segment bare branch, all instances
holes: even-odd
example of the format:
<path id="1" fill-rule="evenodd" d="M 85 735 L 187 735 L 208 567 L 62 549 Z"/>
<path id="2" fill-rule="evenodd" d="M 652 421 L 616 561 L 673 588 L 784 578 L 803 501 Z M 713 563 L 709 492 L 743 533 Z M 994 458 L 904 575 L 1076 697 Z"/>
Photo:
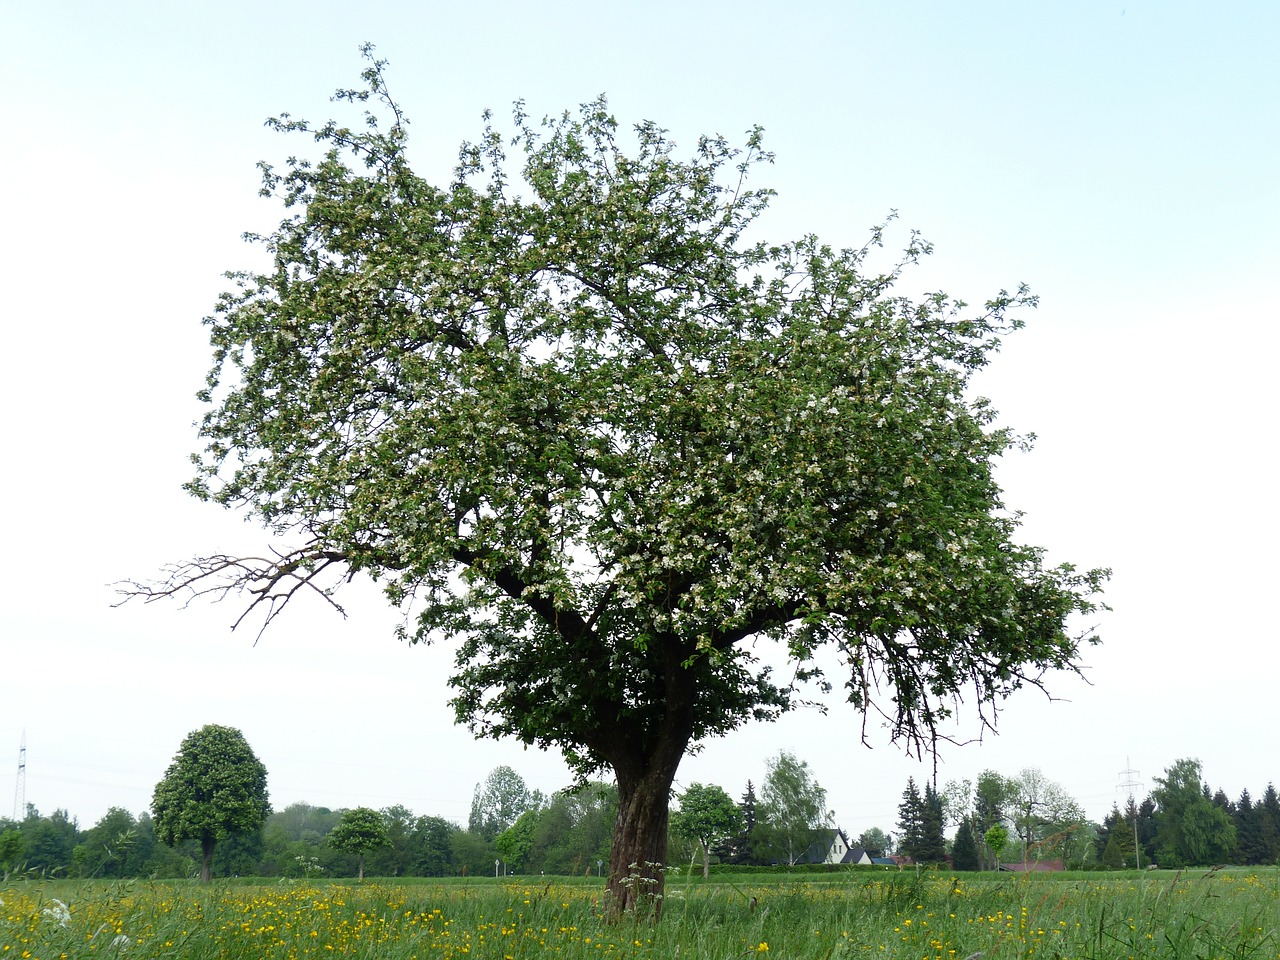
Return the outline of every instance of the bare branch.
<path id="1" fill-rule="evenodd" d="M 137 598 L 146 604 L 163 599 L 180 599 L 183 610 L 196 599 L 211 598 L 214 603 L 233 595 L 249 594 L 252 599 L 231 626 L 234 631 L 256 610 L 261 609 L 263 619 L 254 639 L 255 645 L 266 629 L 300 591 L 311 590 L 342 616 L 346 616 L 343 607 L 333 599 L 331 590 L 316 582 L 325 571 L 348 562 L 346 554 L 313 543 L 286 553 L 272 549 L 270 557 L 217 554 L 165 567 L 163 579 L 149 582 L 127 580 L 113 583 L 122 599 L 112 605 L 117 607 Z"/>

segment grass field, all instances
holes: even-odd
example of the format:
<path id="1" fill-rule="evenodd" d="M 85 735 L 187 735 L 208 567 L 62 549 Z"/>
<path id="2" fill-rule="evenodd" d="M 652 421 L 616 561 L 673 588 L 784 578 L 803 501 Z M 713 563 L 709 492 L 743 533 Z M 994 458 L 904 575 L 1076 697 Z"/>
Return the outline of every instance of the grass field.
<path id="1" fill-rule="evenodd" d="M 369 881 L 363 884 L 224 882 L 203 888 L 193 883 L 27 881 L 0 886 L 0 960 L 100 957 L 165 958 L 498 958 L 565 957 L 739 958 L 753 956 L 820 958 L 866 957 L 965 960 L 979 953 L 983 958 L 1280 958 L 1280 871 L 1035 876 L 852 873 L 819 876 L 808 880 L 752 876 L 749 881 L 670 880 L 660 924 L 631 920 L 612 925 L 602 918 L 600 881 L 534 880 Z"/>

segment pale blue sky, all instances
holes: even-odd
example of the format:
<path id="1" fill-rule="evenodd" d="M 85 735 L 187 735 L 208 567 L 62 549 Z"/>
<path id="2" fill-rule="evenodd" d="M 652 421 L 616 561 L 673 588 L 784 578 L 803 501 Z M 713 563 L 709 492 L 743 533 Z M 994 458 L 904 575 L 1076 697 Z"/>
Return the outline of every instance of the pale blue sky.
<path id="1" fill-rule="evenodd" d="M 1267 748 L 1276 683 L 1274 455 L 1280 145 L 1280 5 L 1269 2 L 972 2 L 612 4 L 416 3 L 23 4 L 0 1 L 0 181 L 6 186 L 0 256 L 5 337 L 0 387 L 9 432 L 0 492 L 8 506 L 0 628 L 5 695 L 0 711 L 0 812 L 8 813 L 20 734 L 28 732 L 27 798 L 46 811 L 65 805 L 88 826 L 114 803 L 140 811 L 185 732 L 208 721 L 240 726 L 269 767 L 274 802 L 408 807 L 465 821 L 472 785 L 505 761 L 546 791 L 567 782 L 559 761 L 508 745 L 474 744 L 443 707 L 446 651 L 400 648 L 376 596 L 359 599 L 345 624 L 316 610 L 283 624 L 254 649 L 249 635 L 228 635 L 231 607 L 109 609 L 108 582 L 199 552 L 256 544 L 254 531 L 182 496 L 207 351 L 201 324 L 230 270 L 253 262 L 238 234 L 269 228 L 280 212 L 256 196 L 256 163 L 309 149 L 264 130 L 262 119 L 280 112 L 327 120 L 332 89 L 357 84 L 363 40 L 391 62 L 390 83 L 412 121 L 413 149 L 424 171 L 445 171 L 487 106 L 501 118 L 517 97 L 535 114 L 561 111 L 605 91 L 622 123 L 652 118 L 688 144 L 705 131 L 732 137 L 759 122 L 778 161 L 761 180 L 780 192 L 764 226 L 778 240 L 813 231 L 835 245 L 856 245 L 890 208 L 936 243 L 938 253 L 907 282 L 976 301 L 1025 280 L 1043 299 L 981 384 L 1013 426 L 1040 434 L 1037 450 L 1002 467 L 1010 504 L 1027 510 L 1026 536 L 1058 558 L 1115 568 L 1102 647 L 1088 653 L 1092 687 L 1064 680 L 1057 705 L 1029 692 L 1011 703 L 1000 739 L 943 754 L 941 780 L 1038 765 L 1101 817 L 1111 805 L 1127 756 L 1146 782 L 1179 757 L 1200 756 L 1210 782 L 1234 795 L 1280 777 L 1280 759 Z M 807 713 L 733 735 L 686 762 L 678 779 L 719 782 L 735 795 L 783 747 L 811 762 L 845 828 L 891 827 L 905 777 L 928 775 L 875 735 L 874 751 L 856 745 L 856 717 L 836 706 L 825 719 Z"/>

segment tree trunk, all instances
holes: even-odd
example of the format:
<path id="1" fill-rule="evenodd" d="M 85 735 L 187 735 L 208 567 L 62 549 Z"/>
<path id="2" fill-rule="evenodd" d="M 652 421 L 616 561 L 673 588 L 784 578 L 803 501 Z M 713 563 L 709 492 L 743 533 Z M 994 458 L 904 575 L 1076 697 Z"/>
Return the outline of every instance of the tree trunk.
<path id="1" fill-rule="evenodd" d="M 703 873 L 704 879 L 709 879 L 709 869 L 710 851 L 708 842 L 702 842 L 703 864 Z"/>
<path id="2" fill-rule="evenodd" d="M 215 844 L 215 840 L 211 838 L 205 838 L 201 840 L 202 854 L 202 864 L 201 879 L 202 883 L 209 883 L 211 880 L 211 862 Z"/>
<path id="3" fill-rule="evenodd" d="M 618 793 L 618 809 L 612 842 L 607 893 L 609 915 L 615 920 L 629 912 L 657 920 L 661 914 L 665 884 L 670 796 L 672 783 L 694 731 L 695 675 L 686 664 L 694 651 L 668 638 L 668 642 L 650 640 L 650 652 L 662 666 L 664 682 L 663 707 L 635 724 L 617 723 L 608 727 L 612 734 L 601 742 L 600 752 L 615 771 Z"/>
<path id="4" fill-rule="evenodd" d="M 362 882 L 364 878 L 364 854 L 360 853 L 358 859 L 358 881 Z"/>
<path id="5" fill-rule="evenodd" d="M 678 756 L 668 769 L 651 769 L 635 779 L 618 770 L 619 804 L 610 857 L 610 873 L 607 888 L 611 915 L 615 918 L 633 910 L 637 916 L 650 915 L 656 920 L 660 915 L 665 882 L 670 790 L 679 760 Z"/>

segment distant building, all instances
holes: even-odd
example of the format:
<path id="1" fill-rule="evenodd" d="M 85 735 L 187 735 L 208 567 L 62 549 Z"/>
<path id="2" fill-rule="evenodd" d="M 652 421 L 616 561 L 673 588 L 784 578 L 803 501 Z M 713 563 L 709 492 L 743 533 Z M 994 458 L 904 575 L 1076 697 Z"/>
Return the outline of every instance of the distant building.
<path id="1" fill-rule="evenodd" d="M 820 863 L 833 864 L 872 865 L 873 859 L 865 849 L 850 846 L 847 837 L 842 830 L 836 829 L 815 830 L 815 839 L 797 862 L 801 863 L 816 864 Z"/>

